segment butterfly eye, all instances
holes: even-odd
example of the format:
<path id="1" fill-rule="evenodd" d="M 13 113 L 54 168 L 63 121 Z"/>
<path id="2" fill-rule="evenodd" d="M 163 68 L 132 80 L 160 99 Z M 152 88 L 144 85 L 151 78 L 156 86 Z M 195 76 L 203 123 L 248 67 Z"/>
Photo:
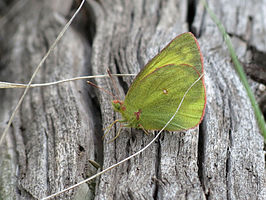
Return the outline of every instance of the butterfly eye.
<path id="1" fill-rule="evenodd" d="M 168 94 L 168 90 L 164 88 L 163 90 L 163 94 Z"/>

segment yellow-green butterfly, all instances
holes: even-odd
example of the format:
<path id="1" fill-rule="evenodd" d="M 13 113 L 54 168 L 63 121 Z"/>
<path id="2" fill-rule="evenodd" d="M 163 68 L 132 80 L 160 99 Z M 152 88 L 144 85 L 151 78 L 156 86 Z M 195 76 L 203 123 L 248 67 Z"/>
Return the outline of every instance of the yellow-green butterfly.
<path id="1" fill-rule="evenodd" d="M 145 130 L 161 130 L 174 114 L 181 100 L 188 89 L 203 73 L 203 58 L 197 41 L 193 34 L 189 32 L 179 35 L 174 39 L 157 55 L 151 60 L 147 64 L 136 77 L 128 91 L 124 101 L 118 100 L 111 101 L 115 111 L 120 112 L 123 118 L 112 123 L 110 127 L 117 122 L 123 123 L 123 127 L 141 128 Z M 203 77 L 188 92 L 178 112 L 171 122 L 165 129 L 169 131 L 178 131 L 193 128 L 199 124 L 202 120 L 204 115 L 206 103 L 206 91 Z M 119 135 L 120 129 L 116 137 Z"/>

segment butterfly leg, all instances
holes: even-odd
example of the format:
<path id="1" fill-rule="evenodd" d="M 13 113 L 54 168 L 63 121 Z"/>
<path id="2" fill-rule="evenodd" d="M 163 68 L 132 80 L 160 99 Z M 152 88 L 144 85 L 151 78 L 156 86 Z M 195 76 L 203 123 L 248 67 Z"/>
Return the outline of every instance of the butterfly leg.
<path id="1" fill-rule="evenodd" d="M 118 119 L 116 120 L 109 125 L 109 126 L 104 129 L 105 131 L 104 136 L 103 134 L 102 139 L 104 139 L 104 138 L 110 131 L 113 125 L 118 122 L 124 122 L 122 121 L 124 120 Z"/>
<path id="2" fill-rule="evenodd" d="M 119 129 L 115 137 L 113 138 L 109 141 L 108 142 L 108 143 L 112 142 L 119 137 L 121 131 L 123 127 L 124 126 L 120 125 Z"/>
<path id="3" fill-rule="evenodd" d="M 139 123 L 139 127 L 143 130 L 146 135 L 149 135 L 151 133 L 147 132 L 147 130 L 140 124 Z"/>

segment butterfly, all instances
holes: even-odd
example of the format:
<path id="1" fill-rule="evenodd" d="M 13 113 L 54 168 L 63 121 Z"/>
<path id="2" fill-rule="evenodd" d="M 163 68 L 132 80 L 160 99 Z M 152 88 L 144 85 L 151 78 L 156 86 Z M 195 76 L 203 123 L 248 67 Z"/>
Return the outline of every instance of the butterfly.
<path id="1" fill-rule="evenodd" d="M 201 80 L 196 83 L 189 91 L 186 95 L 178 112 L 165 129 L 169 131 L 176 131 L 187 130 L 196 127 L 202 120 L 205 112 L 206 102 L 206 92 L 203 74 L 203 59 L 198 42 L 192 33 L 188 32 L 180 35 L 175 38 L 162 50 L 153 58 L 149 61 L 136 77 L 130 87 L 125 97 L 124 101 L 120 100 L 113 100 L 112 105 L 114 110 L 122 114 L 122 119 L 115 120 L 108 128 L 108 131 L 117 122 L 122 123 L 116 137 L 117 138 L 122 127 L 129 127 L 147 130 L 161 130 L 174 114 L 185 93 L 191 86 L 194 82 L 202 76 Z"/>

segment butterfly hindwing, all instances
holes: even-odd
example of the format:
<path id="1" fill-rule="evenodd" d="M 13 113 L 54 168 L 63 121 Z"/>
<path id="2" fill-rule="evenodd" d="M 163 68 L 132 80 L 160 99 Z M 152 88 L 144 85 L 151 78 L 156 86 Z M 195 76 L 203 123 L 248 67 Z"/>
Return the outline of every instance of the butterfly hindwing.
<path id="1" fill-rule="evenodd" d="M 136 113 L 139 113 L 139 124 L 147 130 L 160 130 L 168 122 L 175 112 L 186 91 L 199 77 L 201 75 L 195 67 L 185 64 L 176 65 L 172 64 L 160 67 L 155 70 L 136 83 L 135 87 L 130 90 L 125 99 L 124 104 L 126 110 L 124 113 L 124 117 L 129 121 L 136 117 Z M 186 130 L 199 124 L 204 114 L 205 100 L 205 89 L 203 80 L 201 80 L 195 84 L 186 96 L 182 104 L 178 113 L 165 130 Z"/>

